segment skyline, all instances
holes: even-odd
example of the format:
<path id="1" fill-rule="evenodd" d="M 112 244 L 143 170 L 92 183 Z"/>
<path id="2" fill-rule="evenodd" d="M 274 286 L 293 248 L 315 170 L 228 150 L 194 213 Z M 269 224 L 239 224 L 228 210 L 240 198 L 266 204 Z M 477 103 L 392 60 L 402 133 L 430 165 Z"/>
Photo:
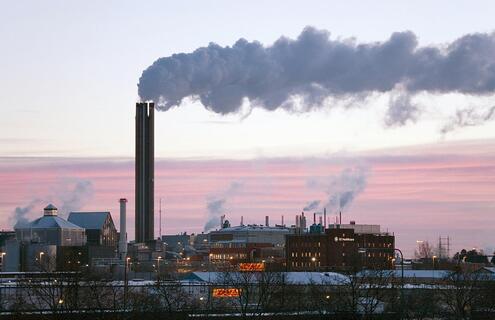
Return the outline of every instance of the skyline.
<path id="1" fill-rule="evenodd" d="M 478 247 L 487 251 L 493 251 L 491 227 L 494 205 L 492 199 L 495 177 L 494 156 L 495 140 L 488 150 L 484 144 L 473 142 L 446 146 L 440 149 L 435 145 L 399 150 L 390 150 L 385 154 L 363 154 L 359 157 L 344 155 L 331 158 L 270 158 L 251 160 L 195 160 L 185 161 L 156 159 L 155 195 L 156 209 L 159 197 L 163 197 L 163 233 L 201 232 L 208 218 L 207 211 L 208 201 L 224 193 L 233 182 L 241 185 L 237 192 L 226 198 L 227 219 L 237 225 L 243 215 L 245 223 L 263 224 L 265 215 L 270 215 L 272 224 L 280 223 L 281 215 L 285 216 L 285 224 L 294 224 L 294 218 L 310 200 L 325 198 L 324 190 L 308 187 L 309 178 L 323 178 L 338 174 L 345 168 L 365 167 L 369 171 L 365 189 L 343 214 L 344 221 L 354 220 L 358 223 L 380 224 L 382 228 L 395 233 L 398 248 L 403 249 L 406 255 L 412 256 L 417 240 L 428 240 L 434 245 L 439 235 L 449 235 L 452 240 L 452 253 L 463 248 Z M 51 202 L 60 207 L 73 197 L 75 185 L 79 182 L 90 182 L 90 188 L 82 193 L 80 205 L 73 210 L 112 211 L 114 223 L 118 225 L 118 198 L 125 197 L 129 198 L 127 226 L 129 239 L 133 239 L 133 194 L 134 190 L 133 159 L 49 159 L 10 159 L 10 165 L 3 159 L 0 169 L 0 177 L 4 182 L 0 195 L 1 211 L 11 213 L 14 206 L 26 206 L 34 199 L 40 199 L 29 214 L 29 219 L 38 218 L 44 205 Z M 3 227 L 10 224 L 4 215 L 0 222 Z M 155 228 L 158 232 L 158 209 L 155 215 Z M 470 155 L 455 153 L 460 147 Z"/>
<path id="2" fill-rule="evenodd" d="M 133 240 L 134 210 L 133 188 L 134 120 L 134 103 L 139 100 L 137 87 L 141 74 L 159 58 L 179 53 L 190 53 L 213 42 L 222 47 L 233 46 L 241 37 L 270 48 L 281 36 L 295 40 L 308 26 L 330 34 L 330 40 L 342 43 L 371 44 L 387 42 L 395 32 L 413 32 L 420 47 L 444 48 L 462 37 L 477 33 L 494 38 L 493 20 L 490 14 L 495 8 L 491 1 L 481 1 L 475 5 L 468 1 L 402 4 L 391 1 L 344 6 L 336 2 L 310 1 L 302 5 L 292 1 L 270 3 L 235 4 L 225 1 L 210 3 L 177 3 L 153 1 L 138 5 L 129 1 L 100 3 L 96 1 L 74 4 L 54 1 L 50 5 L 30 1 L 10 4 L 0 14 L 0 39 L 5 58 L 1 59 L 0 134 L 0 228 L 10 229 L 15 208 L 33 207 L 28 216 L 31 220 L 41 214 L 41 208 L 49 202 L 67 209 L 111 211 L 118 225 L 118 198 L 129 198 L 128 237 Z M 366 171 L 365 185 L 345 212 L 344 219 L 377 224 L 396 233 L 398 246 L 411 255 L 417 239 L 435 243 L 439 235 L 452 237 L 454 251 L 475 246 L 493 253 L 495 240 L 491 233 L 495 206 L 495 148 L 494 93 L 463 94 L 461 89 L 444 92 L 421 92 L 413 97 L 419 116 L 400 125 L 387 125 L 384 120 L 392 100 L 403 93 L 400 86 L 390 91 L 332 99 L 308 112 L 279 109 L 272 111 L 244 104 L 236 114 L 220 115 L 205 109 L 197 98 L 186 97 L 178 107 L 155 114 L 156 156 L 155 209 L 159 198 L 164 198 L 163 230 L 170 233 L 201 231 L 208 218 L 208 201 L 223 198 L 233 184 L 240 187 L 226 198 L 227 216 L 237 223 L 242 215 L 246 223 L 263 223 L 264 215 L 270 215 L 273 224 L 283 213 L 287 224 L 312 200 L 326 202 L 325 182 L 314 188 L 309 180 L 324 181 L 347 169 L 362 168 Z M 76 188 L 83 195 L 73 196 Z M 156 209 L 155 227 L 159 217 Z"/>

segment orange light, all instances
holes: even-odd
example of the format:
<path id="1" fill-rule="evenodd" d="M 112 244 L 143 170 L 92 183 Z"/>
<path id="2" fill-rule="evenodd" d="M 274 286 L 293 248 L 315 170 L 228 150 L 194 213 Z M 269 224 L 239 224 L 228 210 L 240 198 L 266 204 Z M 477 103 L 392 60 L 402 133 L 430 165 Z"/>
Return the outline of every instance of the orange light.
<path id="1" fill-rule="evenodd" d="M 234 288 L 214 288 L 213 291 L 213 297 L 219 298 L 232 297 L 239 297 L 240 295 L 240 289 Z"/>
<path id="2" fill-rule="evenodd" d="M 263 271 L 265 270 L 265 264 L 263 263 L 240 263 L 239 266 L 239 270 L 244 272 Z"/>

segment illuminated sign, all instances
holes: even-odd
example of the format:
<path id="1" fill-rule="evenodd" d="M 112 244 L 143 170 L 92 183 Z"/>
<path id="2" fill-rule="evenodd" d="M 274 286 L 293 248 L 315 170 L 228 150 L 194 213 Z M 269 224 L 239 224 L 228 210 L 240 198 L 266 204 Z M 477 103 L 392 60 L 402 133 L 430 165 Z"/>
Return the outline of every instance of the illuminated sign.
<path id="1" fill-rule="evenodd" d="M 263 271 L 265 270 L 265 266 L 264 263 L 240 263 L 239 266 L 239 270 L 242 271 L 246 272 L 253 271 Z"/>
<path id="2" fill-rule="evenodd" d="M 234 288 L 214 288 L 213 291 L 213 297 L 219 298 L 230 297 L 239 297 L 240 295 L 240 289 Z"/>
<path id="3" fill-rule="evenodd" d="M 335 242 L 352 242 L 356 240 L 353 238 L 346 238 L 336 237 L 334 238 Z"/>

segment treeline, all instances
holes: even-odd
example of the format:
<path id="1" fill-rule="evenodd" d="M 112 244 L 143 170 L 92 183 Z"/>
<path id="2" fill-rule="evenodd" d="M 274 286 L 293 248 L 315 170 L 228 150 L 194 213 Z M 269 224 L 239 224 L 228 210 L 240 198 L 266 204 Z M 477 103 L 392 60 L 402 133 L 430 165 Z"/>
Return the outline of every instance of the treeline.
<path id="1" fill-rule="evenodd" d="M 132 285 L 108 279 L 101 275 L 87 274 L 72 274 L 59 275 L 47 274 L 46 278 L 32 279 L 19 279 L 15 282 L 2 285 L 1 294 L 2 318 L 25 319 L 84 319 L 180 319 L 197 318 L 202 319 L 217 318 L 305 319 L 473 319 L 485 316 L 487 320 L 495 318 L 495 282 L 485 273 L 456 270 L 439 280 L 426 284 L 408 284 L 388 271 L 370 271 L 358 273 L 349 273 L 337 276 L 332 273 L 313 278 L 295 279 L 287 278 L 287 273 L 277 272 L 227 272 L 216 275 L 209 285 L 203 282 L 189 282 L 179 279 L 178 274 L 158 274 L 156 280 Z"/>

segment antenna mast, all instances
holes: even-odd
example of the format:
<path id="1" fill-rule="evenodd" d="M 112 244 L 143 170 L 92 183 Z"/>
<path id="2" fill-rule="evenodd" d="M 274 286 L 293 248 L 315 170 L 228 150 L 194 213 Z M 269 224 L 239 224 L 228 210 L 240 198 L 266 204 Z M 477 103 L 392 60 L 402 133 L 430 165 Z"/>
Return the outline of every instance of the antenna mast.
<path id="1" fill-rule="evenodd" d="M 159 207 L 159 233 L 160 241 L 162 238 L 162 199 L 160 196 Z"/>

